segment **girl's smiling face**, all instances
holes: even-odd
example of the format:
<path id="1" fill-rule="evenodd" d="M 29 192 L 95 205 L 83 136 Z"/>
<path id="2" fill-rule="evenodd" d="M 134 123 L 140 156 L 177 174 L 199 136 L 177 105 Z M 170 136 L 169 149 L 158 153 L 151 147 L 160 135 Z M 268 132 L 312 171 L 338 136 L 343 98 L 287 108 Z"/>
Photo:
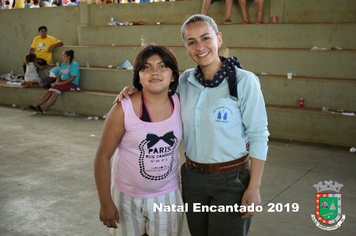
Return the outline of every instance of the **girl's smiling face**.
<path id="1" fill-rule="evenodd" d="M 171 69 L 167 67 L 159 55 L 155 54 L 147 58 L 143 69 L 139 72 L 140 82 L 142 86 L 144 91 L 155 93 L 159 93 L 163 92 L 168 94 L 170 83 L 174 81 L 173 73 Z"/>

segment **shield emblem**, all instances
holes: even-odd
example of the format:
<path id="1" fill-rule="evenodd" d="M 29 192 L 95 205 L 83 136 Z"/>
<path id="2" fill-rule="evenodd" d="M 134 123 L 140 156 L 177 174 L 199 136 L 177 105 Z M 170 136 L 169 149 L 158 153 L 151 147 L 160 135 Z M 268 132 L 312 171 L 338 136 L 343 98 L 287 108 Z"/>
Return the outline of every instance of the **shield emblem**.
<path id="1" fill-rule="evenodd" d="M 334 224 L 341 219 L 341 194 L 322 194 L 318 193 L 317 195 L 316 193 L 316 217 L 319 222 L 325 224 Z"/>

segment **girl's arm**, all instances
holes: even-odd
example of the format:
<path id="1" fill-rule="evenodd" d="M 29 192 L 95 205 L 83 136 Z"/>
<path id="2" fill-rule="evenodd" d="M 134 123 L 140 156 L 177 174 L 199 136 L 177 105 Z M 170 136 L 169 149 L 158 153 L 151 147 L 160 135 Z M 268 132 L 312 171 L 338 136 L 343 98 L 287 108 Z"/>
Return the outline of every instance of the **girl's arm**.
<path id="1" fill-rule="evenodd" d="M 46 68 L 49 66 L 47 65 L 41 65 L 36 61 L 35 60 L 34 64 L 37 68 L 41 69 L 41 70 Z"/>
<path id="2" fill-rule="evenodd" d="M 116 150 L 117 146 L 125 132 L 124 127 L 124 113 L 121 104 L 115 104 L 109 113 L 105 122 L 103 130 L 102 135 L 96 155 L 94 165 L 94 173 L 99 197 L 100 205 L 100 220 L 108 227 L 113 228 L 117 228 L 116 221 L 118 224 L 119 220 L 118 211 L 112 199 L 111 194 L 111 172 L 110 161 L 112 156 Z"/>

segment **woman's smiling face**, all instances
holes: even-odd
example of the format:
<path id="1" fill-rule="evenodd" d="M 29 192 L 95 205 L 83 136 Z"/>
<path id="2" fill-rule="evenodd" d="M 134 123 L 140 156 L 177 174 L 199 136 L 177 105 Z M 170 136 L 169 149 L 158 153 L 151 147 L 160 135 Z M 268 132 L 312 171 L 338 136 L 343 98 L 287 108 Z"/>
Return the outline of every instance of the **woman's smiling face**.
<path id="1" fill-rule="evenodd" d="M 222 38 L 221 33 L 216 34 L 208 23 L 199 21 L 194 23 L 189 24 L 185 29 L 184 34 L 184 41 L 187 52 L 194 61 L 201 67 L 205 67 L 216 63 L 220 63 L 219 55 L 218 51 L 222 43 Z"/>

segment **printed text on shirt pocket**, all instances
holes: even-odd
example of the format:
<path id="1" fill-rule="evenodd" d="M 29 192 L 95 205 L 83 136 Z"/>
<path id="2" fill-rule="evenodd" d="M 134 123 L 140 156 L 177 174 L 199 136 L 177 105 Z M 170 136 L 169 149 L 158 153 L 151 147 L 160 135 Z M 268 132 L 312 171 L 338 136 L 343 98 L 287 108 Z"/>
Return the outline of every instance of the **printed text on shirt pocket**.
<path id="1" fill-rule="evenodd" d="M 209 121 L 211 125 L 219 127 L 226 128 L 232 127 L 240 123 L 241 123 L 240 112 L 239 108 L 238 110 L 238 104 L 240 103 L 229 98 L 221 98 L 217 99 L 211 104 Z"/>

